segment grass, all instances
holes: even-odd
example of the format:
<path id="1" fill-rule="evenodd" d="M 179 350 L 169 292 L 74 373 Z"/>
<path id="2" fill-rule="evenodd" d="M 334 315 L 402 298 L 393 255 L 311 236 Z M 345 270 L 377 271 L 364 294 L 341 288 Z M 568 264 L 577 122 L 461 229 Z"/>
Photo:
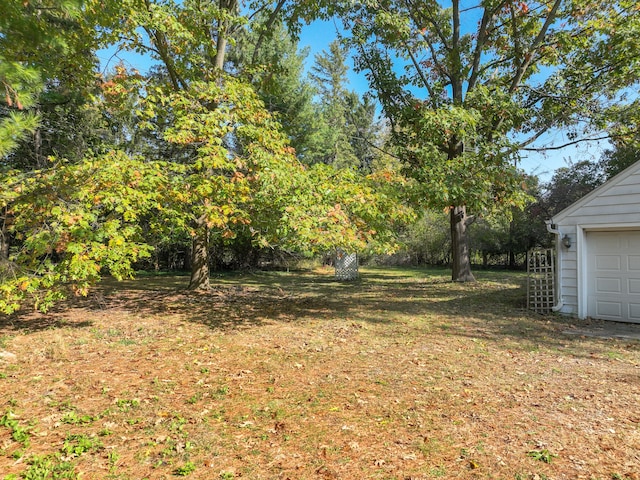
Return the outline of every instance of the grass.
<path id="1" fill-rule="evenodd" d="M 215 478 L 291 479 L 569 478 L 638 480 L 640 417 L 638 413 L 640 353 L 639 342 L 564 335 L 574 320 L 533 315 L 524 310 L 524 274 L 480 271 L 475 285 L 449 283 L 444 269 L 364 269 L 359 282 L 335 283 L 329 271 L 219 275 L 209 293 L 184 292 L 187 277 L 149 276 L 119 284 L 108 281 L 102 286 L 99 305 L 83 298 L 46 316 L 27 313 L 0 320 L 0 339 L 17 360 L 0 362 L 0 479 L 37 478 L 130 479 Z"/>

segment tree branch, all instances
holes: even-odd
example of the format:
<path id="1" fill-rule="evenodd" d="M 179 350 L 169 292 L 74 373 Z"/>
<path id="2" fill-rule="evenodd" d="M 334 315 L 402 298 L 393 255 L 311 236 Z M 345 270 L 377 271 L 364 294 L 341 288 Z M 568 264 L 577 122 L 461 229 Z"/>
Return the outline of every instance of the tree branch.
<path id="1" fill-rule="evenodd" d="M 531 152 L 536 152 L 555 151 L 563 149 L 570 146 L 582 143 L 596 141 L 607 140 L 615 137 L 611 135 L 605 135 L 605 136 L 590 138 L 583 138 L 568 142 L 558 146 L 554 146 L 534 148 L 522 148 L 519 150 Z"/>
<path id="2" fill-rule="evenodd" d="M 251 62 L 253 66 L 257 60 L 257 56 L 265 37 L 266 33 L 270 31 L 279 13 L 283 7 L 287 0 L 279 0 L 279 1 L 274 10 L 269 17 L 263 28 L 260 33 L 255 45 Z"/>
<path id="3" fill-rule="evenodd" d="M 452 69 L 451 73 L 452 87 L 452 96 L 455 105 L 461 105 L 463 98 L 462 81 L 462 76 L 460 44 L 461 27 L 460 22 L 460 7 L 459 0 L 452 0 L 452 21 L 453 25 L 452 48 L 453 60 L 455 64 Z"/>
<path id="4" fill-rule="evenodd" d="M 476 42 L 476 47 L 474 53 L 472 64 L 471 73 L 468 83 L 468 91 L 473 90 L 479 76 L 480 64 L 483 48 L 488 38 L 488 28 L 495 14 L 495 10 L 490 13 L 488 9 L 485 7 L 478 32 L 478 36 Z"/>
<path id="5" fill-rule="evenodd" d="M 188 86 L 184 80 L 179 76 L 172 57 L 169 51 L 169 46 L 165 33 L 155 29 L 151 29 L 145 26 L 144 29 L 147 34 L 152 41 L 155 41 L 155 45 L 159 56 L 167 69 L 172 86 L 176 91 L 182 89 L 187 90 Z M 151 5 L 150 0 L 145 0 L 145 4 L 147 8 L 148 13 L 151 13 Z"/>
<path id="6" fill-rule="evenodd" d="M 450 48 L 447 44 L 447 39 L 443 34 L 437 23 L 432 18 L 426 17 L 431 26 L 433 30 L 440 39 L 445 49 L 450 50 Z M 418 26 L 418 23 L 413 15 L 413 12 L 418 10 L 417 9 L 410 0 L 405 0 L 405 5 L 415 24 Z M 421 9 L 421 11 L 425 11 Z"/>
<path id="7" fill-rule="evenodd" d="M 387 92 L 382 82 L 377 73 L 377 70 L 373 66 L 362 44 L 358 44 L 358 48 L 360 51 L 360 56 L 366 64 L 369 71 L 373 79 L 373 86 L 379 93 L 378 97 L 382 96 L 387 98 L 389 102 L 393 104 L 394 108 L 398 108 L 397 102 L 395 101 L 394 96 Z M 387 115 L 387 117 L 391 123 L 392 129 L 395 128 L 395 123 L 392 115 Z M 380 99 L 383 105 L 383 109 L 387 108 L 383 99 Z M 385 94 L 380 96 L 380 93 Z"/>
<path id="8" fill-rule="evenodd" d="M 428 80 L 424 74 L 415 56 L 409 46 L 405 43 L 404 45 L 406 50 L 410 57 L 418 76 L 419 76 L 424 86 L 427 90 L 434 103 L 436 102 L 437 98 Z"/>
<path id="9" fill-rule="evenodd" d="M 557 12 L 563 0 L 556 0 L 552 8 L 548 14 L 543 25 L 529 48 L 529 51 L 524 55 L 524 59 L 517 70 L 509 89 L 509 94 L 513 94 L 520 84 L 525 74 L 532 62 L 536 50 L 544 40 L 548 30 L 555 20 Z"/>

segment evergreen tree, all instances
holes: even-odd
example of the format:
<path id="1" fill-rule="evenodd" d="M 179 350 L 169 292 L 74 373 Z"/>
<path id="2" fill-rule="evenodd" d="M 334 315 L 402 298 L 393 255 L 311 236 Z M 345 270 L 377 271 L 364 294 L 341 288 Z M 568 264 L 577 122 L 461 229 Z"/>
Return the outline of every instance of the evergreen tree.
<path id="1" fill-rule="evenodd" d="M 308 160 L 312 163 L 322 163 L 335 166 L 339 168 L 355 168 L 360 167 L 361 161 L 356 155 L 352 142 L 356 134 L 355 125 L 350 121 L 353 105 L 349 105 L 350 92 L 346 89 L 348 68 L 346 63 L 347 55 L 347 49 L 336 40 L 329 45 L 329 51 L 325 51 L 315 56 L 315 62 L 311 69 L 310 75 L 318 90 L 320 99 L 318 120 L 321 126 L 320 137 L 321 139 L 317 149 Z M 352 104 L 355 97 L 351 96 Z"/>
<path id="2" fill-rule="evenodd" d="M 317 141 L 317 118 L 313 101 L 316 91 L 309 81 L 304 79 L 304 63 L 308 53 L 308 49 L 300 51 L 297 42 L 280 21 L 274 21 L 267 33 L 261 27 L 265 20 L 260 16 L 263 21 L 255 21 L 239 34 L 239 38 L 229 50 L 228 58 L 235 71 L 247 73 L 269 112 L 275 113 L 299 159 L 305 159 Z"/>

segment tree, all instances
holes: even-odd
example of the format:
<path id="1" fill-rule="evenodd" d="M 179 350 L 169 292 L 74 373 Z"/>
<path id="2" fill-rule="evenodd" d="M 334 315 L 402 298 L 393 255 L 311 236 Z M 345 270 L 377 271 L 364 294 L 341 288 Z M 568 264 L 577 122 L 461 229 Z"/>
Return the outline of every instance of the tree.
<path id="1" fill-rule="evenodd" d="M 36 128 L 38 123 L 38 116 L 24 110 L 33 105 L 35 96 L 40 87 L 39 75 L 36 70 L 21 65 L 15 62 L 9 62 L 0 54 L 0 84 L 5 91 L 4 103 L 0 104 L 0 160 L 7 155 L 18 146 L 20 141 L 28 134 L 33 132 Z"/>
<path id="2" fill-rule="evenodd" d="M 35 308 L 46 311 L 54 302 L 69 293 L 82 294 L 106 272 L 119 279 L 131 276 L 133 262 L 149 255 L 150 249 L 142 237 L 141 218 L 158 207 L 161 194 L 166 188 L 167 180 L 158 164 L 149 163 L 138 157 L 130 157 L 122 152 L 112 151 L 104 155 L 88 157 L 77 163 L 60 163 L 52 168 L 26 172 L 14 170 L 4 176 L 6 189 L 0 192 L 0 207 L 10 210 L 12 221 L 10 229 L 20 242 L 9 261 L 0 266 L 0 312 L 11 313 L 28 300 Z"/>
<path id="3" fill-rule="evenodd" d="M 309 81 L 304 78 L 304 63 L 307 56 L 307 50 L 298 51 L 298 43 L 287 30 L 281 21 L 274 20 L 268 32 L 263 31 L 264 20 L 261 15 L 248 26 L 250 27 L 239 32 L 238 39 L 229 50 L 228 58 L 235 72 L 247 72 L 249 81 L 256 89 L 267 109 L 275 114 L 298 157 L 302 162 L 315 147 L 318 140 L 318 116 L 313 101 L 316 91 Z"/>
<path id="4" fill-rule="evenodd" d="M 139 83 L 141 104 L 138 109 L 145 117 L 144 123 L 157 139 L 179 147 L 173 162 L 179 169 L 174 181 L 181 201 L 172 204 L 183 210 L 173 215 L 173 221 L 192 237 L 192 272 L 190 288 L 208 288 L 209 242 L 212 230 L 221 235 L 234 236 L 239 225 L 261 223 L 247 213 L 257 197 L 256 188 L 264 186 L 260 180 L 261 168 L 272 170 L 292 168 L 288 175 L 274 176 L 273 181 L 296 177 L 300 168 L 293 162 L 292 151 L 277 131 L 279 127 L 252 91 L 249 80 L 260 76 L 254 67 L 269 45 L 269 35 L 286 2 L 265 3 L 241 17 L 237 1 L 139 2 L 132 0 L 120 5 L 120 9 L 129 13 L 124 22 L 113 26 L 113 37 L 124 47 L 147 53 L 158 62 L 155 75 Z M 228 50 L 239 38 L 255 40 L 249 67 L 229 62 Z M 251 27 L 258 35 L 242 33 L 247 18 L 252 18 Z M 256 242 L 261 235 L 254 233 Z M 234 76 L 229 75 L 224 71 L 232 71 Z"/>
<path id="5" fill-rule="evenodd" d="M 37 133 L 38 108 L 43 99 L 40 94 L 45 89 L 49 96 L 48 101 L 52 100 L 52 92 L 57 90 L 58 97 L 77 92 L 79 88 L 85 88 L 93 83 L 93 68 L 96 62 L 93 54 L 96 44 L 96 35 L 88 10 L 98 2 L 75 0 L 49 0 L 17 2 L 12 0 L 0 0 L 0 52 L 0 82 L 5 94 L 0 105 L 0 159 L 16 147 L 26 132 Z"/>
<path id="6" fill-rule="evenodd" d="M 86 30 L 80 18 L 82 10 L 81 2 L 72 0 L 60 1 L 44 0 L 36 3 L 0 0 L 0 84 L 5 94 L 0 98 L 0 184 L 7 185 L 6 171 L 13 168 L 28 169 L 43 165 L 45 157 L 39 150 L 41 136 L 40 123 L 42 116 L 40 107 L 44 97 L 51 94 L 53 82 L 66 87 L 82 83 L 92 76 L 93 56 L 84 54 L 85 46 L 93 44 L 93 33 Z M 8 204 L 0 204 L 0 263 L 6 263 L 9 257 L 10 239 L 8 227 L 12 220 Z M 24 156 L 28 139 L 35 148 L 35 158 L 28 159 Z M 21 146 L 23 152 L 15 152 Z"/>
<path id="7" fill-rule="evenodd" d="M 374 169 L 375 160 L 381 158 L 382 150 L 380 147 L 384 145 L 385 140 L 382 123 L 376 122 L 376 104 L 370 96 L 366 95 L 361 98 L 356 92 L 350 91 L 346 97 L 346 107 L 347 125 L 351 133 L 350 143 L 353 149 L 354 156 L 358 159 L 360 169 L 366 172 Z"/>
<path id="8" fill-rule="evenodd" d="M 39 86 L 39 76 L 35 70 L 23 67 L 18 62 L 8 62 L 0 53 L 0 83 L 4 88 L 6 95 L 4 104 L 0 103 L 0 182 L 5 186 L 3 171 L 6 167 L 6 156 L 18 146 L 21 140 L 36 129 L 38 124 L 38 116 L 23 110 L 31 105 Z M 7 205 L 0 205 L 0 268 L 8 261 L 9 251 L 9 236 L 8 229 L 9 215 Z"/>
<path id="9" fill-rule="evenodd" d="M 346 88 L 348 68 L 346 64 L 346 58 L 347 50 L 336 40 L 329 45 L 329 51 L 325 51 L 315 56 L 315 61 L 311 69 L 310 76 L 317 88 L 320 98 L 319 119 L 322 123 L 323 128 L 320 134 L 322 140 L 318 150 L 311 161 L 334 165 L 338 167 L 355 167 L 359 162 L 355 155 L 350 141 L 354 132 L 347 119 L 347 92 Z"/>
<path id="10" fill-rule="evenodd" d="M 613 148 L 605 151 L 599 163 L 600 167 L 602 168 L 607 180 L 621 172 L 628 167 L 640 160 L 640 142 L 637 141 L 632 143 L 616 142 Z"/>
<path id="11" fill-rule="evenodd" d="M 547 215 L 547 219 L 558 213 L 565 208 L 572 204 L 597 187 L 602 184 L 605 180 L 601 167 L 596 163 L 588 161 L 582 161 L 557 169 L 550 181 L 546 186 L 540 202 L 544 209 Z"/>
<path id="12" fill-rule="evenodd" d="M 10 230 L 22 243 L 12 256 L 6 272 L 0 272 L 0 310 L 9 313 L 26 301 L 32 301 L 37 308 L 44 309 L 69 292 L 82 294 L 106 272 L 120 279 L 131 274 L 133 261 L 150 256 L 152 248 L 144 234 L 177 229 L 202 240 L 193 244 L 205 249 L 193 256 L 195 260 L 208 259 L 209 230 L 214 229 L 224 236 L 233 236 L 233 224 L 257 225 L 249 216 L 257 201 L 256 192 L 269 186 L 279 194 L 268 199 L 272 207 L 282 199 L 284 180 L 296 186 L 296 175 L 302 171 L 273 117 L 267 112 L 251 86 L 232 77 L 221 75 L 217 82 L 191 81 L 189 89 L 167 93 L 160 87 L 147 89 L 142 117 L 157 119 L 159 110 L 170 113 L 173 122 L 161 133 L 166 142 L 183 147 L 182 157 L 169 160 L 143 158 L 115 150 L 95 158 L 86 158 L 77 163 L 64 162 L 35 172 L 10 171 L 6 177 L 8 188 L 0 193 L 0 207 L 7 207 L 13 219 Z M 191 280 L 202 288 L 208 285 L 208 261 L 203 265 L 197 265 L 193 272 L 205 275 Z M 129 77 L 131 82 L 116 90 L 128 97 L 141 78 L 122 74 L 122 81 Z"/>
<path id="13" fill-rule="evenodd" d="M 546 186 L 539 183 L 539 179 L 535 176 L 527 176 L 528 191 L 534 196 L 535 201 L 529 204 L 523 209 L 514 209 L 509 225 L 507 249 L 509 253 L 509 266 L 516 266 L 515 258 L 516 254 L 524 254 L 530 250 L 536 248 L 550 248 L 553 244 L 552 239 L 552 235 L 547 231 L 545 221 L 549 219 L 550 217 L 545 205 L 543 196 Z"/>
<path id="14" fill-rule="evenodd" d="M 147 76 L 118 66 L 114 73 L 100 79 L 101 92 L 86 96 L 104 109 L 105 135 L 94 151 L 68 149 L 64 137 L 41 135 L 55 143 L 50 152 L 60 152 L 69 158 L 44 157 L 46 151 L 39 147 L 33 163 L 26 154 L 22 167 L 3 170 L 0 200 L 5 229 L 16 241 L 0 269 L 0 310 L 8 314 L 28 302 L 43 310 L 69 293 L 83 294 L 106 273 L 121 278 L 132 274 L 134 261 L 150 256 L 158 238 L 191 239 L 193 256 L 190 289 L 208 288 L 211 237 L 229 239 L 241 233 L 254 244 L 316 252 L 337 244 L 360 249 L 394 245 L 392 231 L 386 228 L 412 214 L 402 203 L 395 210 L 397 187 L 404 180 L 383 169 L 364 178 L 323 164 L 307 170 L 297 159 L 275 116 L 266 109 L 250 80 L 256 69 L 242 70 L 226 61 L 228 48 L 245 24 L 237 1 L 150 1 L 128 0 L 124 2 L 86 2 L 82 15 L 88 23 L 72 22 L 73 41 L 87 49 L 85 63 L 90 64 L 97 31 L 102 40 L 148 54 L 156 63 Z M 47 93 L 57 93 L 60 86 L 71 85 L 53 64 L 35 54 L 32 63 L 42 71 L 44 83 L 52 86 Z M 265 32 L 285 3 L 255 5 L 263 10 Z M 261 33 L 255 44 L 266 44 Z"/>
<path id="15" fill-rule="evenodd" d="M 609 126 L 612 148 L 605 151 L 599 163 L 607 179 L 611 178 L 634 163 L 640 160 L 640 100 L 636 99 L 631 105 L 624 108 L 618 108 L 614 109 L 614 120 Z"/>
<path id="16" fill-rule="evenodd" d="M 545 220 L 550 218 L 543 194 L 543 187 L 539 183 L 539 179 L 534 176 L 527 176 L 525 180 L 527 184 L 527 190 L 536 199 L 523 209 L 515 208 L 505 214 L 480 219 L 474 227 L 471 233 L 473 249 L 480 252 L 483 257 L 483 265 L 487 267 L 490 256 L 501 256 L 507 260 L 503 263 L 511 268 L 516 268 L 524 263 L 527 252 L 533 248 L 548 247 L 552 246 L 551 235 L 546 229 Z"/>
<path id="17" fill-rule="evenodd" d="M 611 2 L 605 6 L 590 0 L 568 2 L 563 0 L 518 2 L 507 0 L 494 0 L 462 4 L 457 0 L 445 3 L 436 1 L 374 0 L 353 5 L 346 19 L 346 28 L 352 31 L 352 44 L 357 52 L 357 67 L 366 72 L 387 117 L 392 124 L 394 138 L 409 172 L 423 185 L 425 202 L 430 206 L 449 209 L 453 259 L 452 280 L 472 282 L 467 234 L 470 217 L 467 210 L 477 214 L 524 205 L 530 198 L 522 187 L 522 173 L 515 167 L 520 149 L 528 147 L 550 129 L 585 123 L 585 119 L 596 123 L 605 121 L 605 109 L 616 97 L 616 93 L 638 80 L 638 62 L 633 59 L 638 27 L 637 3 L 626 0 Z"/>
<path id="18" fill-rule="evenodd" d="M 140 109 L 144 113 L 147 127 L 157 138 L 178 146 L 173 163 L 175 177 L 173 190 L 181 200 L 173 203 L 176 212 L 172 219 L 192 237 L 192 270 L 190 289 L 209 288 L 209 241 L 211 228 L 231 234 L 228 224 L 247 220 L 241 205 L 248 200 L 248 182 L 252 177 L 246 153 L 251 151 L 252 141 L 264 146 L 276 130 L 270 116 L 259 103 L 250 86 L 225 74 L 226 58 L 229 43 L 244 23 L 237 0 L 165 2 L 131 0 L 118 6 L 129 13 L 124 22 L 112 24 L 113 37 L 122 47 L 145 53 L 158 62 L 155 76 L 138 85 L 142 90 Z M 246 99 L 238 96 L 246 93 Z"/>
<path id="19" fill-rule="evenodd" d="M 169 98 L 168 106 L 174 114 L 174 124 L 166 130 L 165 137 L 169 142 L 195 149 L 193 158 L 187 163 L 174 163 L 172 169 L 174 222 L 189 233 L 193 239 L 193 246 L 191 288 L 209 288 L 209 248 L 210 232 L 215 231 L 224 238 L 235 237 L 234 225 L 242 224 L 255 226 L 250 210 L 256 201 L 257 190 L 265 188 L 264 183 L 282 184 L 284 178 L 297 176 L 300 167 L 278 124 L 266 110 L 251 85 L 226 76 L 215 82 L 192 82 L 188 91 L 174 92 Z M 286 189 L 279 194 L 286 195 Z M 273 205 L 278 199 L 272 198 Z"/>
<path id="20" fill-rule="evenodd" d="M 292 213 L 302 205 L 315 204 L 317 223 L 325 222 L 328 212 L 349 211 L 353 218 L 344 228 L 330 221 L 328 231 L 343 231 L 345 243 L 360 235 L 374 209 L 386 202 L 369 202 L 368 209 L 345 208 L 346 197 L 336 197 L 336 192 L 357 188 L 359 184 L 346 184 L 336 189 L 327 184 L 339 174 L 319 168 L 305 172 L 294 160 L 294 151 L 278 131 L 279 125 L 256 96 L 249 81 L 254 73 L 255 61 L 262 57 L 259 48 L 269 44 L 264 40 L 286 2 L 266 3 L 260 7 L 261 16 L 240 16 L 238 1 L 138 2 L 131 0 L 120 7 L 131 14 L 113 29 L 124 46 L 147 53 L 158 62 L 157 75 L 140 84 L 144 92 L 139 110 L 146 116 L 145 126 L 159 138 L 184 148 L 175 159 L 174 189 L 180 199 L 174 206 L 183 209 L 172 217 L 192 238 L 192 270 L 190 289 L 208 288 L 209 244 L 212 229 L 219 235 L 234 236 L 239 225 L 260 225 L 261 219 L 247 212 L 265 212 L 259 207 L 260 189 L 269 187 L 269 182 L 281 186 L 270 204 L 275 212 L 282 212 L 287 198 L 298 206 L 278 219 L 271 215 L 265 215 L 279 222 L 297 218 Z M 228 48 L 239 36 L 247 17 L 264 20 L 250 24 L 258 33 L 252 56 L 253 62 L 247 72 L 227 61 Z M 298 185 L 285 182 L 294 178 L 301 184 L 307 183 L 305 175 L 325 175 L 323 180 L 316 176 L 316 190 L 306 198 Z M 271 230 L 290 232 L 296 229 L 280 224 Z M 257 243 L 267 239 L 256 230 L 252 235 Z M 341 203 L 331 203 L 333 198 L 341 198 Z M 370 229 L 381 236 L 382 229 Z M 225 71 L 232 70 L 233 77 Z"/>
<path id="21" fill-rule="evenodd" d="M 412 265 L 447 265 L 450 261 L 450 235 L 448 229 L 443 227 L 443 223 L 446 219 L 446 214 L 440 211 L 426 209 L 422 211 L 420 217 L 403 232 L 402 237 L 402 243 Z"/>

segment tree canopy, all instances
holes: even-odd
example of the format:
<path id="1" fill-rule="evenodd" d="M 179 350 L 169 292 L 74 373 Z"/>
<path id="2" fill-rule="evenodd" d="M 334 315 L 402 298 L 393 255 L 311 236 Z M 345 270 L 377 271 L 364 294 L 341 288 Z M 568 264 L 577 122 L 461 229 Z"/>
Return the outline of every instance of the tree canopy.
<path id="1" fill-rule="evenodd" d="M 472 280 L 466 239 L 467 209 L 476 214 L 512 206 L 523 206 L 528 199 L 521 172 L 516 168 L 521 150 L 529 147 L 546 132 L 554 128 L 572 128 L 574 136 L 603 126 L 610 117 L 612 102 L 619 106 L 620 92 L 638 82 L 637 37 L 638 27 L 638 4 L 625 0 L 603 4 L 586 0 L 569 2 L 564 0 L 517 2 L 498 0 L 477 2 L 441 1 L 372 0 L 351 5 L 345 18 L 345 30 L 351 32 L 350 43 L 356 51 L 358 68 L 365 72 L 393 128 L 393 136 L 403 162 L 423 187 L 425 204 L 449 209 L 452 235 L 454 281 Z"/>
<path id="2" fill-rule="evenodd" d="M 93 32 L 86 31 L 80 18 L 82 2 L 75 0 L 58 1 L 46 0 L 35 3 L 1 0 L 0 5 L 0 84 L 4 93 L 0 107 L 0 160 L 18 146 L 20 140 L 27 134 L 36 130 L 38 123 L 38 112 L 32 108 L 36 105 L 47 80 L 74 77 L 83 82 L 92 72 L 93 62 L 92 51 L 85 48 L 93 44 Z"/>
<path id="3" fill-rule="evenodd" d="M 475 219 L 497 213 L 507 217 L 530 201 L 537 185 L 517 167 L 522 150 L 539 148 L 544 133 L 557 128 L 568 129 L 572 143 L 605 130 L 617 141 L 608 165 L 615 169 L 626 163 L 637 140 L 637 98 L 632 94 L 639 81 L 640 8 L 635 1 L 555 0 L 414 1 L 410 0 L 324 1 L 155 0 L 0 2 L 0 80 L 5 92 L 0 103 L 0 311 L 11 312 L 27 301 L 43 309 L 69 292 L 82 294 L 105 273 L 121 278 L 132 274 L 136 263 L 172 242 L 190 251 L 191 289 L 207 288 L 213 251 L 233 241 L 258 248 L 318 254 L 339 246 L 350 249 L 393 251 L 403 223 L 413 218 L 412 205 L 449 214 L 453 281 L 472 281 L 467 228 Z M 305 22 L 337 15 L 343 23 L 342 43 L 335 42 L 315 58 L 310 77 L 305 79 L 296 37 Z M 111 72 L 99 72 L 95 52 L 106 47 L 143 54 L 153 63 L 146 73 L 119 64 Z M 356 67 L 367 74 L 373 96 L 362 98 L 346 86 L 347 53 L 353 53 Z M 374 97 L 386 120 L 376 125 Z M 558 176 L 553 183 L 560 188 L 564 181 Z"/>
<path id="4" fill-rule="evenodd" d="M 254 11 L 241 13 L 238 2 L 166 1 L 132 1 L 103 3 L 99 16 L 96 3 L 77 4 L 92 27 L 78 23 L 77 39 L 84 37 L 88 57 L 98 48 L 95 39 L 150 56 L 156 63 L 147 75 L 118 65 L 113 73 L 99 78 L 97 92 L 94 78 L 83 76 L 84 82 L 74 87 L 103 114 L 90 120 L 104 132 L 98 143 L 69 156 L 66 149 L 52 150 L 31 163 L 23 161 L 27 154 L 9 157 L 1 174 L 4 187 L 0 195 L 3 218 L 0 281 L 0 311 L 11 312 L 27 301 L 44 310 L 69 292 L 82 294 L 105 273 L 120 278 L 133 274 L 133 264 L 148 255 L 165 240 L 191 243 L 191 289 L 208 288 L 212 238 L 230 242 L 239 236 L 262 248 L 280 248 L 312 253 L 340 246 L 360 249 L 393 246 L 393 222 L 410 217 L 410 210 L 395 203 L 394 185 L 403 181 L 390 171 L 367 177 L 326 165 L 307 169 L 298 159 L 290 141 L 302 144 L 279 120 L 299 121 L 300 115 L 285 116 L 277 108 L 270 112 L 263 100 L 269 90 L 257 79 L 269 67 L 258 63 L 270 58 L 259 50 L 269 45 L 268 26 L 275 24 L 279 6 L 251 5 Z M 43 84 L 65 85 L 59 71 L 36 59 L 32 64 L 42 66 Z M 227 55 L 239 40 L 253 43 L 251 58 Z M 22 16 L 31 8 L 28 2 L 17 9 Z"/>

